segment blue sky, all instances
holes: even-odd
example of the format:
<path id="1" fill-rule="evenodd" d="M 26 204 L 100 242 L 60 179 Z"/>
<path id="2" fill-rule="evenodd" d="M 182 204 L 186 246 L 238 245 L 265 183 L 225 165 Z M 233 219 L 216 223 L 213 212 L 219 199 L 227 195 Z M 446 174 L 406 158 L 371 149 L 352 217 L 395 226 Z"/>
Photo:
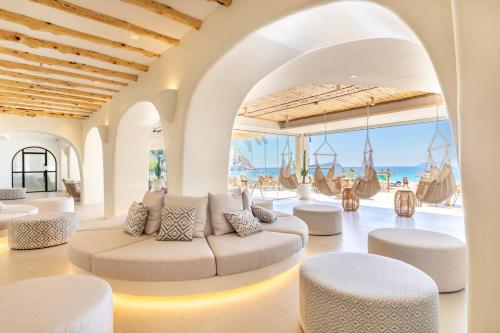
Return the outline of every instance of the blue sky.
<path id="1" fill-rule="evenodd" d="M 426 161 L 426 151 L 435 130 L 436 122 L 427 122 L 409 125 L 403 125 L 370 129 L 370 136 L 374 151 L 375 166 L 413 166 L 418 165 Z M 338 154 L 337 162 L 344 166 L 359 166 L 362 161 L 362 152 L 365 141 L 365 130 L 352 131 L 328 134 L 328 140 Z M 285 136 L 267 135 L 266 158 L 264 158 L 264 144 L 258 145 L 254 140 L 252 161 L 255 167 L 264 167 L 265 162 L 269 168 L 275 166 L 281 161 L 281 153 L 286 141 Z M 448 120 L 442 120 L 438 124 L 450 143 L 452 143 L 450 126 Z M 247 143 L 242 140 L 232 141 L 246 157 L 250 159 L 250 151 Z M 316 150 L 323 140 L 323 135 L 311 137 L 310 147 L 312 151 Z M 456 152 L 452 146 L 451 153 L 453 164 L 456 164 Z M 439 154 L 434 158 L 438 161 L 442 158 Z M 294 142 L 291 138 L 290 143 L 294 151 Z"/>

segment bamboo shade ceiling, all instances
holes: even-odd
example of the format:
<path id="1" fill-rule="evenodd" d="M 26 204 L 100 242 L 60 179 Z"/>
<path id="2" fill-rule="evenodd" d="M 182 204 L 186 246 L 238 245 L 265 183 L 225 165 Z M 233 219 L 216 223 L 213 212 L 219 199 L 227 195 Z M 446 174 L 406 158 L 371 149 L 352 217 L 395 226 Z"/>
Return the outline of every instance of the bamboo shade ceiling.
<path id="1" fill-rule="evenodd" d="M 84 120 L 99 110 L 123 88 L 136 81 L 170 47 L 175 47 L 188 32 L 201 29 L 204 19 L 219 7 L 231 5 L 231 0 L 208 1 L 198 0 L 187 2 L 183 0 L 109 0 L 102 1 L 62 0 L 11 0 L 0 3 L 0 113 L 34 117 L 41 116 Z"/>
<path id="2" fill-rule="evenodd" d="M 389 103 L 413 98 L 431 94 L 429 92 L 382 87 L 347 85 L 331 84 L 306 84 L 275 93 L 267 96 L 250 101 L 244 103 L 238 112 L 239 116 L 280 122 L 287 120 L 294 120 L 306 118 L 319 115 L 345 111 L 366 106 L 373 96 L 375 104 Z"/>

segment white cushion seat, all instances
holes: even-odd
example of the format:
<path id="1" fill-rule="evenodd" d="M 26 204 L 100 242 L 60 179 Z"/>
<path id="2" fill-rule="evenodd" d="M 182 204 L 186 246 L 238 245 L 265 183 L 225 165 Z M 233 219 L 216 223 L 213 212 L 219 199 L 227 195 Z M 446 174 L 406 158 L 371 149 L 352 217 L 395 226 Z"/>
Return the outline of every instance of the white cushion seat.
<path id="1" fill-rule="evenodd" d="M 4 189 L 0 189 L 0 200 L 7 200 L 24 199 L 26 196 L 26 189 L 24 188 L 2 188 Z"/>
<path id="2" fill-rule="evenodd" d="M 0 230 L 7 229 L 9 222 L 13 219 L 26 215 L 30 215 L 39 213 L 37 207 L 29 205 L 7 204 L 4 208 L 0 210 Z"/>
<path id="3" fill-rule="evenodd" d="M 75 211 L 74 200 L 72 197 L 48 197 L 46 198 L 41 198 L 32 200 L 32 204 L 38 207 L 39 213 L 65 212 L 69 212 L 70 213 Z"/>
<path id="4" fill-rule="evenodd" d="M 454 292 L 464 289 L 466 285 L 466 250 L 464 242 L 452 236 L 441 233 L 426 230 L 397 228 L 384 228 L 371 231 L 368 236 L 368 252 L 397 259 L 408 263 L 418 268 L 428 274 L 436 283 L 440 292 Z"/>
<path id="5" fill-rule="evenodd" d="M 136 281 L 171 281 L 201 279 L 215 276 L 216 272 L 215 258 L 205 238 L 195 238 L 191 241 L 157 241 L 154 237 L 150 239 L 138 242 L 94 255 L 92 259 L 92 272 L 100 276 L 117 279 Z"/>
<path id="6" fill-rule="evenodd" d="M 111 288 L 108 283 L 98 278 L 87 276 L 53 276 L 55 277 L 38 278 L 26 280 L 6 285 L 0 287 L 0 332 L 40 333 L 113 333 L 113 302 Z"/>
<path id="7" fill-rule="evenodd" d="M 294 234 L 290 234 L 265 231 L 246 237 L 242 238 L 235 233 L 232 233 L 219 236 L 210 235 L 206 238 L 216 258 L 217 270 L 217 275 L 229 275 L 254 270 L 280 262 L 292 256 L 301 250 L 303 242 L 301 236 Z"/>
<path id="8" fill-rule="evenodd" d="M 75 233 L 69 242 L 69 258 L 72 263 L 84 270 L 88 271 L 92 271 L 92 260 L 93 256 L 107 251 L 112 250 L 151 238 L 153 236 L 147 235 L 143 235 L 140 237 L 134 237 L 124 232 L 122 228 L 116 229 L 104 229 L 84 231 L 79 231 Z"/>
<path id="9" fill-rule="evenodd" d="M 298 217 L 306 223 L 309 229 L 309 234 L 314 235 L 334 235 L 342 232 L 342 208 L 333 205 L 315 204 L 304 204 L 302 205 L 298 205 L 293 208 L 293 215 Z"/>
<path id="10" fill-rule="evenodd" d="M 288 215 L 282 213 L 278 215 L 278 216 L 275 222 L 271 223 L 262 223 L 262 228 L 266 231 L 294 234 L 301 236 L 303 241 L 303 247 L 307 246 L 308 238 L 308 228 L 306 224 L 300 219 L 294 216 Z"/>
<path id="11" fill-rule="evenodd" d="M 437 286 L 430 277 L 418 269 L 401 261 L 371 254 L 353 253 L 325 253 L 308 258 L 300 267 L 299 286 L 300 322 L 305 333 L 348 332 L 393 332 L 404 333 L 408 332 L 437 333 L 439 329 L 439 298 Z"/>

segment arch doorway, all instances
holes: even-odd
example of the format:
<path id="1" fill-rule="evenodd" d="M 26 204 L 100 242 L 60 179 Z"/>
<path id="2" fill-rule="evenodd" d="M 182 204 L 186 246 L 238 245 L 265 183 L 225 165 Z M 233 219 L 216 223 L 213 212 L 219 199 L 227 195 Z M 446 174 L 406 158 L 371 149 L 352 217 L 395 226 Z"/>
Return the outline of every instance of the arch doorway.
<path id="1" fill-rule="evenodd" d="M 57 161 L 52 152 L 44 148 L 35 146 L 30 146 L 20 150 L 12 157 L 12 187 L 21 187 L 26 188 L 26 192 L 30 193 L 37 192 L 57 192 Z"/>

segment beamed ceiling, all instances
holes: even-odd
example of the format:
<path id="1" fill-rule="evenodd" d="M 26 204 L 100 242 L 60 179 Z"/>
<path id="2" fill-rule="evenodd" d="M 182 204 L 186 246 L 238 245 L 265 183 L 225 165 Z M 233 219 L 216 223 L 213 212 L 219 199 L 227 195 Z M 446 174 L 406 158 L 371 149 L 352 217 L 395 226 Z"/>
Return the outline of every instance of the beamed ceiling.
<path id="1" fill-rule="evenodd" d="M 351 110 L 366 107 L 367 103 L 375 105 L 400 102 L 435 94 L 423 91 L 398 89 L 394 88 L 337 84 L 305 84 L 281 91 L 272 94 L 264 97 L 245 102 L 238 111 L 239 116 L 279 122 L 297 120 Z"/>
<path id="2" fill-rule="evenodd" d="M 98 110 L 118 92 L 132 82 L 137 81 L 142 73 L 170 47 L 175 47 L 188 32 L 202 28 L 203 20 L 218 7 L 231 5 L 231 0 L 207 1 L 203 0 L 26 0 L 0 0 L 0 113 L 4 113 L 28 116 L 42 116 L 79 119 L 85 119 Z"/>

